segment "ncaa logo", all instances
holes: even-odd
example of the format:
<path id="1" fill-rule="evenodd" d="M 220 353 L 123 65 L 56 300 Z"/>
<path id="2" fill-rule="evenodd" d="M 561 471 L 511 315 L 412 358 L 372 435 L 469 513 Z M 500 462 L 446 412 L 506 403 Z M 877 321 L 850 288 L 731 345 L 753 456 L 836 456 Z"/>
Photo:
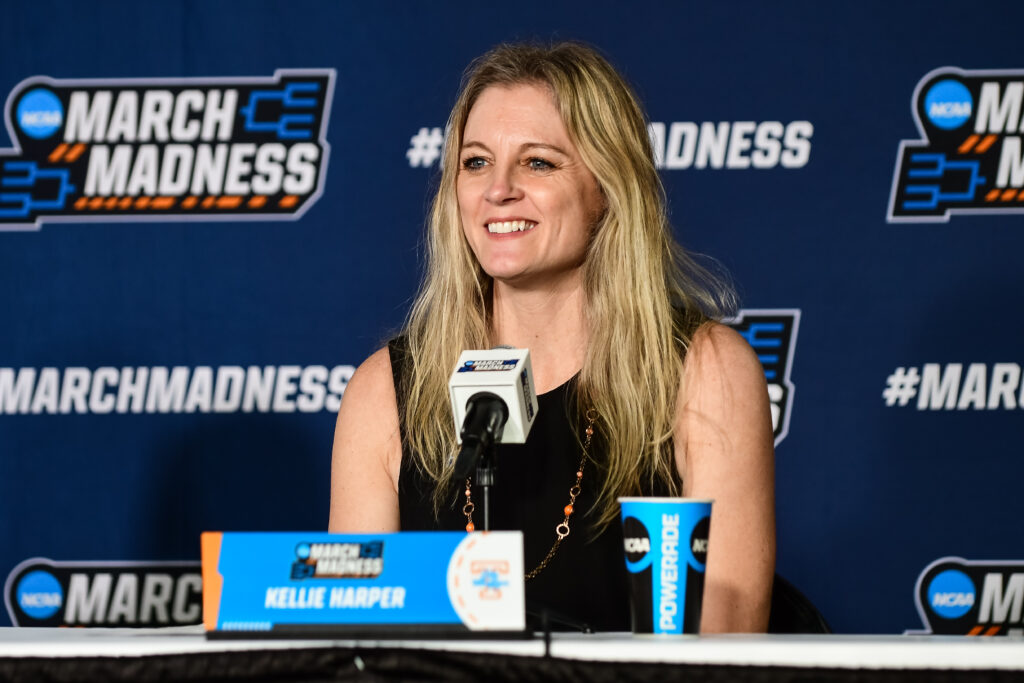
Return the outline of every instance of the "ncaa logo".
<path id="1" fill-rule="evenodd" d="M 695 525 L 690 538 L 690 549 L 695 561 L 702 566 L 706 565 L 706 560 L 710 527 L 710 517 L 704 517 Z"/>
<path id="2" fill-rule="evenodd" d="M 27 135 L 35 139 L 44 139 L 50 137 L 59 130 L 64 120 L 64 108 L 59 98 L 50 90 L 46 88 L 35 88 L 24 95 L 20 100 L 17 106 L 16 117 L 19 128 Z"/>
<path id="3" fill-rule="evenodd" d="M 62 608 L 64 601 L 64 592 L 60 583 L 54 575 L 44 570 L 35 570 L 26 574 L 18 581 L 16 589 L 16 597 L 17 603 L 24 613 L 34 619 L 44 620 L 53 616 Z"/>
<path id="4" fill-rule="evenodd" d="M 938 82 L 930 87 L 925 97 L 925 109 L 926 115 L 931 122 L 938 127 L 947 130 L 959 128 L 970 119 L 973 109 L 973 98 L 967 88 L 959 80 L 947 79 Z"/>
<path id="5" fill-rule="evenodd" d="M 649 532 L 644 524 L 637 517 L 629 516 L 623 520 L 624 547 L 627 563 L 627 569 L 632 572 L 642 571 L 651 564 L 651 560 L 648 556 L 651 549 L 651 541 Z"/>
<path id="6" fill-rule="evenodd" d="M 933 611 L 941 617 L 949 619 L 954 619 L 962 617 L 973 607 L 975 600 L 975 587 L 973 581 L 962 571 L 955 569 L 948 569 L 936 575 L 929 584 L 927 591 L 929 605 Z"/>

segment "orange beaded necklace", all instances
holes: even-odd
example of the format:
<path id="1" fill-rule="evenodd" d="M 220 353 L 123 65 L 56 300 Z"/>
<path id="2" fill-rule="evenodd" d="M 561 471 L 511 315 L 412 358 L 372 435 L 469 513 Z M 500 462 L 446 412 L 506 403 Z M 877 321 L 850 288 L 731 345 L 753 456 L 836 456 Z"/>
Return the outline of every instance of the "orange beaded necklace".
<path id="1" fill-rule="evenodd" d="M 589 409 L 586 414 L 587 424 L 581 459 L 576 472 L 576 480 L 569 490 L 569 502 L 563 509 L 565 519 L 555 527 L 556 538 L 548 553 L 535 569 L 525 574 L 525 580 L 529 580 L 535 577 L 546 567 L 557 551 L 561 543 L 570 534 L 569 520 L 574 511 L 574 504 L 581 491 L 580 485 L 587 456 L 594 432 L 593 426 L 597 416 L 596 410 Z M 466 501 L 462 511 L 467 518 L 466 531 L 472 533 L 475 529 L 472 516 L 475 506 L 471 496 L 472 492 L 471 479 L 467 478 L 464 492 Z"/>

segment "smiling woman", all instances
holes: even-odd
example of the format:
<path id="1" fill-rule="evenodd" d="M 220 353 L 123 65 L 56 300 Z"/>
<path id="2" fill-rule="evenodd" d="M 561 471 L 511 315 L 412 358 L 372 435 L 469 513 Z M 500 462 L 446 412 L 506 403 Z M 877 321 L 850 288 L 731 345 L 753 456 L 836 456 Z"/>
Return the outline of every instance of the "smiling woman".
<path id="1" fill-rule="evenodd" d="M 475 257 L 498 290 L 511 283 L 536 286 L 543 280 L 548 289 L 578 286 L 579 274 L 591 233 L 604 209 L 604 201 L 594 176 L 585 165 L 561 119 L 550 89 L 541 85 L 523 84 L 485 89 L 470 111 L 464 131 L 456 190 L 463 230 Z"/>
<path id="2" fill-rule="evenodd" d="M 454 429 L 446 382 L 461 350 L 503 345 L 530 348 L 541 410 L 525 445 L 499 445 L 500 476 L 492 492 L 492 529 L 523 529 L 528 576 L 527 601 L 602 630 L 629 630 L 628 602 L 617 498 L 624 496 L 681 495 L 715 499 L 713 535 L 709 546 L 702 631 L 759 631 L 766 627 L 775 553 L 772 430 L 764 374 L 754 353 L 738 335 L 713 321 L 734 307 L 732 292 L 694 262 L 673 240 L 641 106 L 621 76 L 593 49 L 569 42 L 552 46 L 501 45 L 471 64 L 449 121 L 440 185 L 429 221 L 427 273 L 401 336 L 371 356 L 352 377 L 338 416 L 332 473 L 331 530 L 348 532 L 462 528 L 473 481 L 453 481 Z M 573 533 L 550 548 L 562 518 Z"/>

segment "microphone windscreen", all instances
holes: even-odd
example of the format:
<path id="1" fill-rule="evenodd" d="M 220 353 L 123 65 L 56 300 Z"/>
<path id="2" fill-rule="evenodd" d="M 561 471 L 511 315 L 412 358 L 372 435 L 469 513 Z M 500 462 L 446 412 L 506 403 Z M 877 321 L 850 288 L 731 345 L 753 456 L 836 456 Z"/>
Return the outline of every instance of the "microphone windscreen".
<path id="1" fill-rule="evenodd" d="M 539 407 L 535 393 L 529 349 L 498 348 L 489 350 L 470 350 L 462 352 L 450 378 L 449 389 L 457 439 L 461 444 L 461 430 L 466 414 L 466 404 L 472 396 L 481 392 L 490 392 L 501 398 L 508 408 L 509 416 L 500 439 L 500 443 L 524 443 L 534 422 Z"/>

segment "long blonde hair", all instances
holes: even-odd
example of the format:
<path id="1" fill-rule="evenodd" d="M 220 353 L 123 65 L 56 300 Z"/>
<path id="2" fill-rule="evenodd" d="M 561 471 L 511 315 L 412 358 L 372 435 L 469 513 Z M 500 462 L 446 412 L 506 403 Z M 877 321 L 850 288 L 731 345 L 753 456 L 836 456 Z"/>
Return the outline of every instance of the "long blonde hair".
<path id="1" fill-rule="evenodd" d="M 699 324 L 732 311 L 733 291 L 719 278 L 695 263 L 674 240 L 666 215 L 664 191 L 655 167 L 645 117 L 634 93 L 612 66 L 592 48 L 576 43 L 560 43 L 549 47 L 529 44 L 500 45 L 474 61 L 468 69 L 449 120 L 439 187 L 430 214 L 426 247 L 427 271 L 405 326 L 408 349 L 405 375 L 397 388 L 406 443 L 420 471 L 436 483 L 434 502 L 438 510 L 450 494 L 455 432 L 446 385 L 461 349 L 489 348 L 492 282 L 476 261 L 462 230 L 456 191 L 463 132 L 470 108 L 487 87 L 537 84 L 549 87 L 571 138 L 603 192 L 607 206 L 588 247 L 583 272 L 589 342 L 577 387 L 578 412 L 593 408 L 598 416 L 595 427 L 606 446 L 606 455 L 595 463 L 604 473 L 594 506 L 599 527 L 617 518 L 617 496 L 638 495 L 660 479 L 672 493 L 679 493 L 671 439 L 684 354 Z"/>

